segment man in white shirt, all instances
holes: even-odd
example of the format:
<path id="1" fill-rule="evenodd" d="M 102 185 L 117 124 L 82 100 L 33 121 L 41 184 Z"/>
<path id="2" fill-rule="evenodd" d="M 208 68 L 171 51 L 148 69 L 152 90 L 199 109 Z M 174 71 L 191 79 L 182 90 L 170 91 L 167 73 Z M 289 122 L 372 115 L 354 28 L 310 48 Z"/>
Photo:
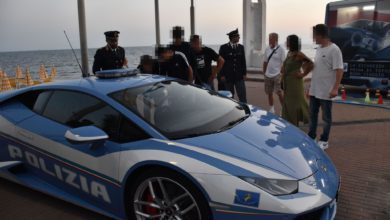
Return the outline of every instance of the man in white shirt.
<path id="1" fill-rule="evenodd" d="M 270 33 L 269 36 L 269 46 L 266 48 L 264 56 L 263 71 L 265 75 L 264 85 L 265 87 L 265 93 L 267 94 L 270 107 L 269 113 L 275 113 L 274 102 L 273 97 L 273 93 L 277 94 L 282 105 L 283 99 L 283 95 L 281 87 L 281 68 L 286 57 L 285 51 L 278 43 L 278 33 Z"/>
<path id="2" fill-rule="evenodd" d="M 327 26 L 323 24 L 319 24 L 313 27 L 313 37 L 315 41 L 319 46 L 317 49 L 314 63 L 314 67 L 312 75 L 311 84 L 309 93 L 310 97 L 310 126 L 308 135 L 312 138 L 316 140 L 316 133 L 319 109 L 322 108 L 322 118 L 324 122 L 323 132 L 318 142 L 319 147 L 323 149 L 323 150 L 329 147 L 328 140 L 332 122 L 332 98 L 336 97 L 338 93 L 338 89 L 343 75 L 343 60 L 341 51 L 338 46 L 330 41 L 329 36 L 329 31 Z"/>

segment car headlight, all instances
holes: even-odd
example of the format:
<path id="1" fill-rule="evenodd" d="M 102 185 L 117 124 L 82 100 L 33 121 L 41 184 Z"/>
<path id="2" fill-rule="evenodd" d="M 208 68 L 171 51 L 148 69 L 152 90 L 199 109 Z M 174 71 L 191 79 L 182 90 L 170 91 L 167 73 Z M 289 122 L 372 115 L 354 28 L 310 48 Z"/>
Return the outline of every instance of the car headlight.
<path id="1" fill-rule="evenodd" d="M 273 195 L 278 196 L 284 195 L 293 194 L 298 192 L 298 181 L 294 180 L 269 179 L 263 178 L 243 177 L 239 177 L 243 180 L 258 187 L 263 190 Z"/>

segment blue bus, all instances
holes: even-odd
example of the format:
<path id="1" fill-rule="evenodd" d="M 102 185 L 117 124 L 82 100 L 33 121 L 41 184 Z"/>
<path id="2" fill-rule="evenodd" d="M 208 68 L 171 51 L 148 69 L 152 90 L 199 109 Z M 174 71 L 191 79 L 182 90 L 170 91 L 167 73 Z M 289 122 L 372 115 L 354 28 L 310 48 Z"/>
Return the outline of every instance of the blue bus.
<path id="1" fill-rule="evenodd" d="M 343 53 L 344 65 L 344 75 L 342 83 L 346 85 L 363 86 L 375 89 L 390 89 L 390 0 L 343 0 L 345 1 L 332 2 L 327 5 L 325 22 L 330 28 L 330 39 L 339 46 Z"/>

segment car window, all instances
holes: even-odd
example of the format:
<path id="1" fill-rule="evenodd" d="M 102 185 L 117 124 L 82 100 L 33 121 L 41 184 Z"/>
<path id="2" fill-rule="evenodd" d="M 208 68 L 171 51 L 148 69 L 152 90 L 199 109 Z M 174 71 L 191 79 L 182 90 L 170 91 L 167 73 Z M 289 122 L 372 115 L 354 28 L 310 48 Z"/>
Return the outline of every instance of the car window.
<path id="1" fill-rule="evenodd" d="M 249 115 L 249 109 L 246 105 L 235 102 L 227 98 L 221 97 L 215 92 L 202 89 L 181 81 L 165 81 L 133 88 L 130 88 L 110 94 L 111 97 L 141 117 L 170 139 L 177 139 L 198 136 L 210 133 L 220 132 L 230 126 L 233 126 Z"/>
<path id="2" fill-rule="evenodd" d="M 33 91 L 29 91 L 20 95 L 14 98 L 23 104 L 28 108 L 35 111 L 36 112 L 42 109 L 43 106 L 45 105 L 48 98 L 51 92 L 49 91 L 37 90 Z"/>
<path id="3" fill-rule="evenodd" d="M 45 107 L 52 93 L 52 91 L 44 91 L 39 94 L 33 106 L 33 111 L 39 114 L 41 114 Z"/>
<path id="4" fill-rule="evenodd" d="M 117 142 L 123 143 L 132 142 L 140 140 L 144 140 L 150 138 L 150 136 L 148 135 L 142 130 L 128 119 L 122 118 L 123 119 L 121 122 L 120 131 Z"/>
<path id="5" fill-rule="evenodd" d="M 110 106 L 96 98 L 89 95 L 77 92 L 67 91 L 55 91 L 51 96 L 42 114 L 42 115 L 46 117 L 73 128 L 91 125 L 93 125 L 101 129 L 107 133 L 112 141 L 123 143 L 124 142 L 139 140 L 147 137 L 144 132 L 114 109 Z"/>

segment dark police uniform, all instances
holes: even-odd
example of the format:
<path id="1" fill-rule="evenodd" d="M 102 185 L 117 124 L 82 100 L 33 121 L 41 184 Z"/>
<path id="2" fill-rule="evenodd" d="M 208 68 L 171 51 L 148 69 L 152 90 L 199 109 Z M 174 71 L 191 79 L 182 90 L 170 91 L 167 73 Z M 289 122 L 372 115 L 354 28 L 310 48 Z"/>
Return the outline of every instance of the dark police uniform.
<path id="1" fill-rule="evenodd" d="M 94 55 L 93 72 L 94 73 L 97 71 L 111 69 L 119 69 L 123 67 L 123 64 L 125 60 L 125 52 L 124 48 L 120 47 L 111 50 L 111 49 L 106 46 L 97 50 L 95 56 Z"/>
<path id="2" fill-rule="evenodd" d="M 246 65 L 245 52 L 243 45 L 239 44 L 233 44 L 230 42 L 225 44 L 220 47 L 219 54 L 224 58 L 225 62 L 223 67 L 221 70 L 220 75 L 225 77 L 226 83 L 226 89 L 230 90 L 234 96 L 234 88 L 236 89 L 238 97 L 241 102 L 246 102 L 246 91 L 244 79 L 244 75 L 246 75 L 247 69 Z M 238 36 L 238 29 L 227 34 L 230 36 Z"/>
<path id="3" fill-rule="evenodd" d="M 94 73 L 101 70 L 114 69 L 118 69 L 122 68 L 125 62 L 125 52 L 124 48 L 118 46 L 117 48 L 110 48 L 108 45 L 106 46 L 98 49 L 94 57 L 93 69 L 92 67 L 93 73 Z M 118 37 L 119 31 L 109 31 L 104 33 L 107 39 L 111 38 Z"/>

